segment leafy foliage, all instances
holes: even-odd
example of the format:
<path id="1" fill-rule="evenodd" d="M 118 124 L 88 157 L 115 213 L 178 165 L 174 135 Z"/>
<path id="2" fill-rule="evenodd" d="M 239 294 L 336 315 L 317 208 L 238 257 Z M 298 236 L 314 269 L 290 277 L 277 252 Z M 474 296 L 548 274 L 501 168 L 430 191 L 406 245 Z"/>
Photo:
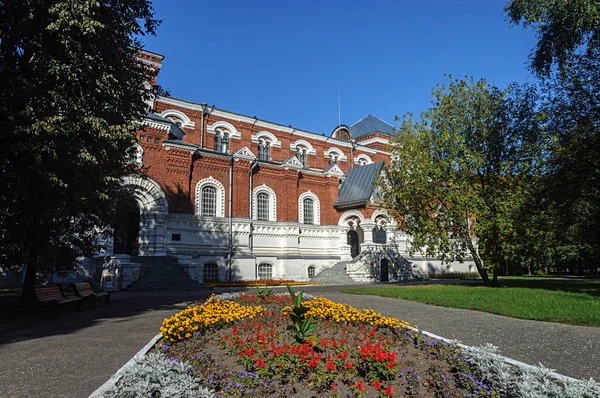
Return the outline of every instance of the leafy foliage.
<path id="1" fill-rule="evenodd" d="M 165 398 L 169 397 L 192 398 L 210 398 L 215 397 L 214 392 L 199 385 L 197 378 L 192 375 L 192 366 L 180 361 L 169 359 L 159 353 L 150 353 L 139 360 L 131 367 L 127 369 L 116 385 L 104 393 L 104 398 L 125 398 L 150 397 Z"/>
<path id="2" fill-rule="evenodd" d="M 510 0 L 505 7 L 508 18 L 515 25 L 521 24 L 525 27 L 534 27 L 538 37 L 537 46 L 531 57 L 533 71 L 546 77 L 550 74 L 552 65 L 556 64 L 561 70 L 581 48 L 591 52 L 600 45 L 600 3 L 596 0 Z"/>
<path id="3" fill-rule="evenodd" d="M 448 86 L 437 86 L 433 91 L 433 107 L 422 114 L 419 121 L 414 121 L 410 115 L 404 119 L 393 146 L 391 164 L 380 183 L 385 200 L 385 206 L 393 211 L 399 220 L 399 228 L 412 236 L 411 251 L 423 251 L 426 255 L 441 256 L 447 261 L 462 260 L 471 255 L 485 283 L 489 283 L 487 269 L 495 270 L 502 265 L 513 242 L 517 212 L 527 196 L 531 181 L 538 171 L 543 150 L 543 135 L 540 128 L 539 115 L 536 110 L 537 96 L 531 87 L 513 85 L 502 91 L 483 80 L 456 81 L 450 77 Z"/>
<path id="4" fill-rule="evenodd" d="M 292 332 L 297 343 L 302 344 L 309 340 L 314 343 L 316 341 L 315 332 L 319 326 L 314 320 L 313 314 L 306 318 L 306 314 L 309 310 L 308 308 L 302 305 L 302 299 L 303 291 L 300 291 L 297 296 L 290 284 L 286 286 L 292 298 L 293 304 L 292 311 L 289 316 L 293 324 L 287 328 Z"/>
<path id="5" fill-rule="evenodd" d="M 96 238 L 103 228 L 113 222 L 115 204 L 125 193 L 119 184 L 120 177 L 137 172 L 130 160 L 138 122 L 148 110 L 145 102 L 151 95 L 152 70 L 136 58 L 141 47 L 140 36 L 154 34 L 157 24 L 151 4 L 146 0 L 114 0 L 103 2 L 88 0 L 45 1 L 28 2 L 0 1 L 0 115 L 0 131 L 2 142 L 0 153 L 0 263 L 15 268 L 27 264 L 26 290 L 33 282 L 37 271 L 54 266 L 71 264 L 75 255 L 92 253 L 95 249 Z"/>

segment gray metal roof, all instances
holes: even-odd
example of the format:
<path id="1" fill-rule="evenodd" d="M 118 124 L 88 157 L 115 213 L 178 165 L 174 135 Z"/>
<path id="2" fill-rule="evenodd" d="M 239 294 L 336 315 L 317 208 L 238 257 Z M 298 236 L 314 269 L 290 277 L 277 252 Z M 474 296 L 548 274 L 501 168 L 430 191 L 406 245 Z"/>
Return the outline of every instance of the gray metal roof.
<path id="1" fill-rule="evenodd" d="M 148 113 L 146 117 L 149 119 L 166 123 L 170 123 L 171 127 L 170 133 L 174 136 L 179 139 L 183 138 L 185 134 L 181 128 L 175 124 L 172 120 L 153 113 Z"/>
<path id="2" fill-rule="evenodd" d="M 353 168 L 346 173 L 346 177 L 342 183 L 339 190 L 337 199 L 334 204 L 335 207 L 353 205 L 358 205 L 366 203 L 370 198 L 373 191 L 375 179 L 380 173 L 383 167 L 384 161 L 379 162 Z"/>
<path id="3" fill-rule="evenodd" d="M 396 131 L 394 126 L 370 114 L 355 123 L 349 128 L 352 136 L 354 139 L 376 132 L 378 132 L 386 134 L 395 135 Z"/>

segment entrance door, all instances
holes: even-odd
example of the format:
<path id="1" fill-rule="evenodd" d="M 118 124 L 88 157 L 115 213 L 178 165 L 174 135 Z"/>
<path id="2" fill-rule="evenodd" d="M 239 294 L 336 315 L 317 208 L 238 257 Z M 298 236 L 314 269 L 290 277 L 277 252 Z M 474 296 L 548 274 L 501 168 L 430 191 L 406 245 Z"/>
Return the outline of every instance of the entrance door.
<path id="1" fill-rule="evenodd" d="M 388 260 L 384 258 L 384 259 L 381 260 L 380 265 L 380 281 L 383 282 L 388 282 L 389 280 Z"/>
<path id="2" fill-rule="evenodd" d="M 349 246 L 350 244 L 351 250 L 351 254 L 352 258 L 355 258 L 360 252 L 359 239 L 358 235 L 356 231 L 352 230 L 348 232 L 347 237 L 347 242 Z"/>
<path id="3" fill-rule="evenodd" d="M 140 208 L 136 200 L 132 198 L 123 201 L 118 205 L 115 223 L 114 236 L 114 246 L 113 253 L 116 254 L 138 255 L 140 216 Z"/>

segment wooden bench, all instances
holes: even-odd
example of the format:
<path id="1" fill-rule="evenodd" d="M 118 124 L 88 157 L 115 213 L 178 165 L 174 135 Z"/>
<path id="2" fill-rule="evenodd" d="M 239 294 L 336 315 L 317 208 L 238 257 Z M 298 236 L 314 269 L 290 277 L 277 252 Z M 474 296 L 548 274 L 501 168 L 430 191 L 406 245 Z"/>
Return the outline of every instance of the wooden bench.
<path id="1" fill-rule="evenodd" d="M 57 313 L 63 304 L 76 303 L 78 310 L 80 307 L 81 301 L 81 297 L 69 297 L 64 294 L 61 287 L 57 283 L 52 285 L 37 285 L 33 286 L 34 308 L 41 306 L 55 306 Z"/>
<path id="2" fill-rule="evenodd" d="M 106 305 L 110 304 L 110 292 L 96 292 L 92 286 L 91 282 L 82 282 L 80 283 L 70 284 L 73 288 L 76 295 L 82 299 L 86 299 L 90 300 L 91 306 L 95 307 L 98 298 L 105 298 Z"/>

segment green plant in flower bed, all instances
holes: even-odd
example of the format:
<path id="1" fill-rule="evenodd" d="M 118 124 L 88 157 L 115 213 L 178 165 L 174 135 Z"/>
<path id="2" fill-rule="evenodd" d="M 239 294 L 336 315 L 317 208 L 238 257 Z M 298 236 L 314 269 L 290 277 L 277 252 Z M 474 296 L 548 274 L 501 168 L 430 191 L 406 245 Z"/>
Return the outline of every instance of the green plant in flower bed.
<path id="1" fill-rule="evenodd" d="M 228 397 L 256 396 L 261 397 L 388 397 L 403 396 L 460 397 L 499 397 L 498 392 L 477 377 L 477 372 L 455 346 L 429 338 L 407 327 L 380 327 L 359 322 L 337 322 L 314 315 L 320 327 L 312 331 L 314 338 L 300 342 L 286 330 L 290 322 L 289 307 L 293 302 L 290 296 L 275 296 L 260 299 L 255 295 L 244 294 L 230 300 L 240 304 L 254 306 L 260 303 L 263 309 L 261 316 L 244 318 L 226 324 L 217 323 L 194 333 L 192 337 L 157 348 L 167 357 L 190 364 L 203 387 L 213 390 L 217 396 Z"/>

